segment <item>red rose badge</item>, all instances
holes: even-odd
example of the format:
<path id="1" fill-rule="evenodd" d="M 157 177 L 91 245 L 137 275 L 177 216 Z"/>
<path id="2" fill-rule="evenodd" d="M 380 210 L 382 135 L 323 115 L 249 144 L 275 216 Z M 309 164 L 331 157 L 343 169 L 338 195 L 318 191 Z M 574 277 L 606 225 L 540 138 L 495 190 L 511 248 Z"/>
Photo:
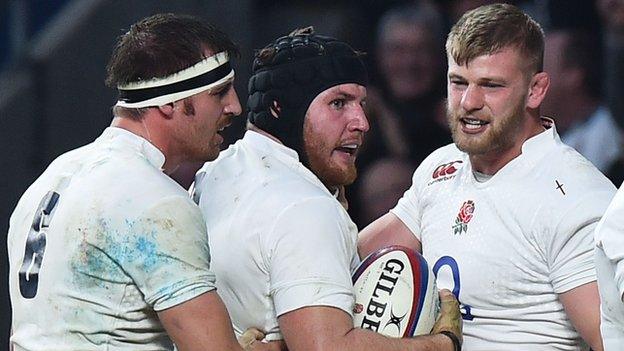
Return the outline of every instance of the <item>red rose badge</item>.
<path id="1" fill-rule="evenodd" d="M 467 231 L 467 225 L 473 217 L 475 208 L 474 201 L 468 200 L 463 203 L 456 218 L 455 223 L 452 227 L 454 235 L 461 234 Z"/>

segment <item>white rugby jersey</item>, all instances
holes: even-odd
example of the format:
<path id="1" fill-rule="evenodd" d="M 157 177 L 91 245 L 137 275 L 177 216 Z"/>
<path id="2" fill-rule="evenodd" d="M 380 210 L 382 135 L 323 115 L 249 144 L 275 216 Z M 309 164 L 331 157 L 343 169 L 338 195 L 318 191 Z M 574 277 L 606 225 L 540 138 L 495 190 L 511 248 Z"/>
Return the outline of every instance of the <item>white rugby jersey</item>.
<path id="1" fill-rule="evenodd" d="M 545 120 L 550 128 L 526 141 L 522 147 L 522 154 L 511 161 L 487 181 L 479 183 L 473 174 L 468 155 L 460 151 L 452 144 L 439 149 L 430 155 L 415 172 L 412 185 L 392 211 L 404 222 L 422 243 L 423 254 L 437 276 L 438 287 L 451 289 L 460 300 L 464 322 L 464 350 L 579 350 L 584 344 L 567 317 L 557 294 L 596 280 L 593 259 L 593 230 L 613 195 L 615 188 L 595 167 L 574 150 L 561 142 L 551 121 Z"/>
<path id="2" fill-rule="evenodd" d="M 10 219 L 8 246 L 10 266 L 10 289 L 13 312 L 11 339 L 17 350 L 172 350 L 173 345 L 154 312 L 166 309 L 214 289 L 214 276 L 209 270 L 209 251 L 204 224 L 199 210 L 189 197 L 188 193 L 160 170 L 165 156 L 149 142 L 123 129 L 110 127 L 93 143 L 58 157 L 23 195 Z"/>
<path id="3" fill-rule="evenodd" d="M 351 271 L 359 262 L 356 245 L 357 229 L 345 210 L 314 174 L 299 162 L 296 152 L 254 131 L 247 131 L 244 137 L 221 154 L 216 161 L 207 163 L 198 173 L 192 193 L 206 220 L 212 256 L 211 267 L 216 274 L 218 291 L 228 309 L 237 337 L 249 327 L 255 327 L 265 331 L 267 340 L 282 340 L 277 320 L 278 316 L 302 307 L 313 306 L 332 306 L 352 314 L 354 295 L 351 279 Z"/>
<path id="4" fill-rule="evenodd" d="M 624 294 L 624 187 L 620 187 L 615 197 L 596 228 L 595 235 L 596 246 L 595 251 L 595 261 L 601 300 L 601 331 L 605 351 L 620 350 L 624 347 L 624 303 L 622 298 Z"/>

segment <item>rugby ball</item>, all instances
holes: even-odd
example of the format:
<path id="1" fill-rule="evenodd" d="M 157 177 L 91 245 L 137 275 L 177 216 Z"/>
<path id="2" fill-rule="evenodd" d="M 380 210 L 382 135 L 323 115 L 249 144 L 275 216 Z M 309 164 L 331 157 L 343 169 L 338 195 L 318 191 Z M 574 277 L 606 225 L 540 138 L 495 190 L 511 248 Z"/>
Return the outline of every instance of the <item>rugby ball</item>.
<path id="1" fill-rule="evenodd" d="M 364 259 L 353 275 L 353 280 L 355 291 L 354 322 L 355 327 L 369 329 L 390 337 L 409 337 L 417 335 L 429 334 L 437 317 L 439 309 L 439 298 L 434 276 L 426 261 L 421 254 L 402 246 L 390 246 L 374 252 Z"/>

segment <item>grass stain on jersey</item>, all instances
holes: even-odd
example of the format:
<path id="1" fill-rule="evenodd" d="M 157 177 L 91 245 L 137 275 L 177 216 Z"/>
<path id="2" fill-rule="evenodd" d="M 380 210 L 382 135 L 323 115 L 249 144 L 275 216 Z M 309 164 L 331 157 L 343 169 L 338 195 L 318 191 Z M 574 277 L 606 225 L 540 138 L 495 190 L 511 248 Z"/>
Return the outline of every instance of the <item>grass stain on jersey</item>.
<path id="1" fill-rule="evenodd" d="M 138 270 L 149 274 L 168 262 L 169 258 L 159 254 L 156 236 L 160 228 L 170 227 L 172 223 L 157 223 L 151 219 L 134 221 L 126 220 L 121 231 L 113 228 L 106 219 L 101 218 L 80 229 L 82 236 L 80 245 L 72 260 L 72 267 L 77 285 L 84 287 L 95 287 L 104 288 L 112 283 L 123 284 L 133 284 L 131 273 Z"/>
<path id="2" fill-rule="evenodd" d="M 107 226 L 101 226 L 91 227 L 87 226 L 78 230 L 82 233 L 81 241 L 71 261 L 71 267 L 74 274 L 75 284 L 82 288 L 104 288 L 112 282 L 122 283 L 130 281 L 109 253 L 106 248 L 112 246 L 113 242 L 110 236 L 105 234 Z"/>
<path id="3" fill-rule="evenodd" d="M 139 237 L 135 246 L 136 249 L 142 258 L 143 266 L 145 271 L 149 272 L 154 270 L 158 263 L 157 256 L 158 258 L 157 248 L 156 244 L 145 237 Z"/>

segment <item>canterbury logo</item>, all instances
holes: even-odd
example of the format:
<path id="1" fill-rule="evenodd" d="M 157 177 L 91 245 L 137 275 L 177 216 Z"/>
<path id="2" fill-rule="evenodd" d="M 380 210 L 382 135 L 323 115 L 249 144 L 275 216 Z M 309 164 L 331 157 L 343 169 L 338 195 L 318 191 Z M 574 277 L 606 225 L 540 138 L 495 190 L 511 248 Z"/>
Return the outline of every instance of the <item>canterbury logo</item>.
<path id="1" fill-rule="evenodd" d="M 432 179 L 437 179 L 439 177 L 450 175 L 456 172 L 457 170 L 458 169 L 454 166 L 457 164 L 463 163 L 464 162 L 460 160 L 456 160 L 449 163 L 442 164 L 437 167 L 434 171 L 432 175 Z"/>

